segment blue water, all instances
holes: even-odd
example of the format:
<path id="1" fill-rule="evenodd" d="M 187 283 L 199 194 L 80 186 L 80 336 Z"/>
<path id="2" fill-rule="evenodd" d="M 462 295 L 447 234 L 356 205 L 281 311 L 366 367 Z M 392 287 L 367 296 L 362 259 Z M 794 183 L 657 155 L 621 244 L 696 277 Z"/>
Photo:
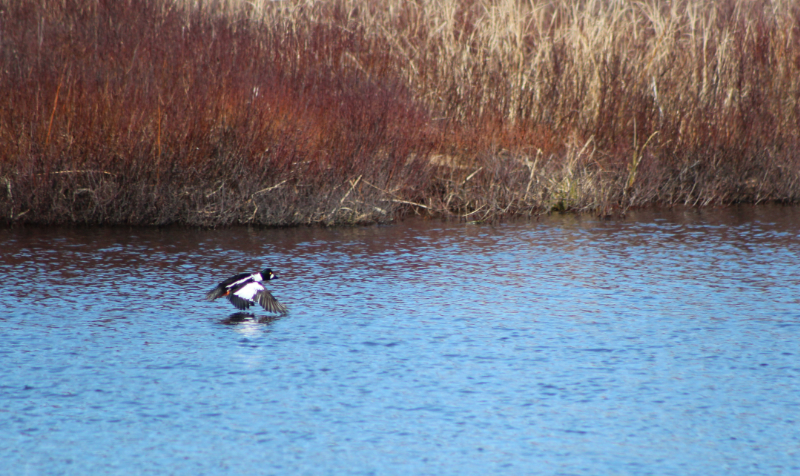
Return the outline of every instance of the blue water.
<path id="1" fill-rule="evenodd" d="M 763 207 L 703 211 L 641 212 L 615 222 L 570 216 L 492 226 L 413 220 L 390 226 L 345 229 L 229 230 L 24 228 L 0 231 L 0 474 L 260 474 L 354 475 L 621 474 L 696 475 L 800 474 L 800 207 Z M 259 270 L 268 265 L 280 276 L 268 284 L 278 300 L 291 308 L 288 316 L 273 318 L 261 310 L 242 316 L 227 301 L 204 302 L 204 292 L 232 273 Z"/>

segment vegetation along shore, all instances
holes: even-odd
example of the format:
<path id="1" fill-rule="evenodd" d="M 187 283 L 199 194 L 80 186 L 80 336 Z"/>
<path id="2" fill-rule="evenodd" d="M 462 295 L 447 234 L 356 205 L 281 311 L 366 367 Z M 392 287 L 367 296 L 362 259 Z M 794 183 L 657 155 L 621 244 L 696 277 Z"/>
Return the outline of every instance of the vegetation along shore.
<path id="1" fill-rule="evenodd" d="M 799 201 L 800 197 L 800 4 L 786 0 L 659 1 L 583 0 L 253 0 L 4 0 L 0 2 L 0 218 L 5 223 L 224 226 L 238 224 L 272 225 L 375 223 L 421 212 L 478 221 L 567 210 L 616 215 L 632 207 Z"/>

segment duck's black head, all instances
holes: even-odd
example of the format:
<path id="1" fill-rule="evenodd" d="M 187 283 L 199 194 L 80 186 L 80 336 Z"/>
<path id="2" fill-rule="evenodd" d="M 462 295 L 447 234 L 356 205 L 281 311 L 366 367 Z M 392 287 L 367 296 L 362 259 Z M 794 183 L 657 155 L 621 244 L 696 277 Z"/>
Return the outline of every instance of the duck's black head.
<path id="1" fill-rule="evenodd" d="M 263 280 L 268 280 L 277 279 L 277 278 L 274 274 L 270 268 L 267 268 L 260 272 L 260 273 Z"/>

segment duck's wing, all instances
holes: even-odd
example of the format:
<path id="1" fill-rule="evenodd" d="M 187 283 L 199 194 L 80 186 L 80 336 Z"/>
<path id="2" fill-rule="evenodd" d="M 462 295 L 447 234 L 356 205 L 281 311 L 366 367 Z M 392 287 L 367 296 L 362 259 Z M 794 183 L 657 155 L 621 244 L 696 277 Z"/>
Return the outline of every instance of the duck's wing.
<path id="1" fill-rule="evenodd" d="M 252 304 L 252 301 L 245 299 L 240 297 L 232 293 L 227 296 L 229 300 L 237 309 L 244 310 L 248 310 Z"/>
<path id="2" fill-rule="evenodd" d="M 206 299 L 210 301 L 227 295 L 232 290 L 228 289 L 233 285 L 238 282 L 243 281 L 250 277 L 250 275 L 246 273 L 242 273 L 231 277 L 219 283 L 216 287 L 209 291 L 206 295 Z"/>
<path id="3" fill-rule="evenodd" d="M 265 290 L 264 286 L 259 282 L 249 280 L 245 280 L 242 282 L 234 282 L 228 289 L 229 293 L 228 298 L 233 305 L 239 309 L 244 310 L 248 309 L 254 302 L 258 293 Z"/>
<path id="4" fill-rule="evenodd" d="M 256 293 L 255 297 L 255 301 L 262 306 L 265 310 L 281 314 L 284 314 L 288 312 L 288 309 L 283 304 L 279 303 L 269 291 L 262 287 L 262 290 Z"/>

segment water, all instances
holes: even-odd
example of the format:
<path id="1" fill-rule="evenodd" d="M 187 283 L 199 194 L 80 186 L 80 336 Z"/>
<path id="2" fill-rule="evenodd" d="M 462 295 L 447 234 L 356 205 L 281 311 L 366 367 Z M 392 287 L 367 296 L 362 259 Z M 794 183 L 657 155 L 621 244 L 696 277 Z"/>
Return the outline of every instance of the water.
<path id="1" fill-rule="evenodd" d="M 326 230 L 40 229 L 0 229 L 0 474 L 300 474 L 317 475 L 656 474 L 663 475 L 799 474 L 800 456 L 800 208 L 766 207 L 638 214 L 616 222 L 566 216 L 494 226 L 411 220 L 394 226 Z M 239 316 L 227 301 L 205 302 L 202 295 L 230 273 L 259 270 L 268 264 L 281 278 L 269 284 L 276 297 L 290 308 L 290 315 L 269 320 L 263 311 Z"/>

